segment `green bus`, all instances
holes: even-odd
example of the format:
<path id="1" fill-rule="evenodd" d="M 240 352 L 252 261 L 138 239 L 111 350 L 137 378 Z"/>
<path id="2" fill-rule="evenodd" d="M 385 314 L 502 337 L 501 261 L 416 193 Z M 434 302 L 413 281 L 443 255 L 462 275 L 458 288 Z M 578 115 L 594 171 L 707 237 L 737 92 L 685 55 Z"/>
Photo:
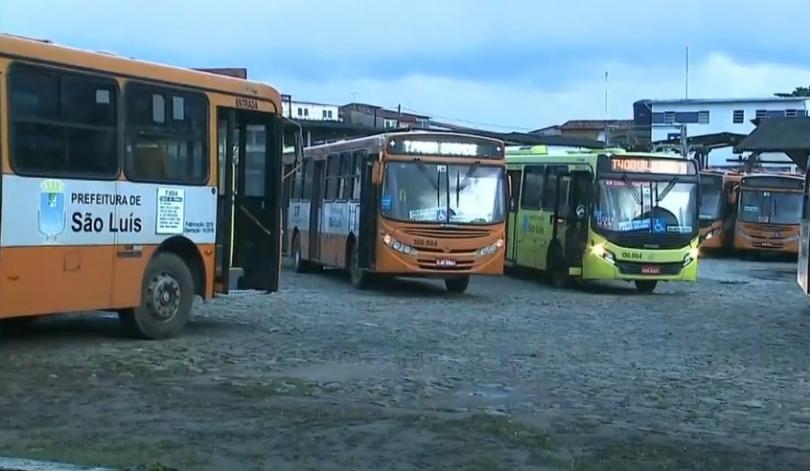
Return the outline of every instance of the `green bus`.
<path id="1" fill-rule="evenodd" d="M 630 153 L 620 149 L 578 150 L 550 150 L 545 146 L 507 147 L 506 158 L 510 190 L 510 211 L 507 222 L 506 266 L 517 266 L 546 271 L 555 286 L 566 286 L 572 281 L 605 280 L 633 281 L 640 292 L 652 293 L 660 281 L 696 281 L 699 238 L 699 173 L 695 161 L 670 154 Z"/>

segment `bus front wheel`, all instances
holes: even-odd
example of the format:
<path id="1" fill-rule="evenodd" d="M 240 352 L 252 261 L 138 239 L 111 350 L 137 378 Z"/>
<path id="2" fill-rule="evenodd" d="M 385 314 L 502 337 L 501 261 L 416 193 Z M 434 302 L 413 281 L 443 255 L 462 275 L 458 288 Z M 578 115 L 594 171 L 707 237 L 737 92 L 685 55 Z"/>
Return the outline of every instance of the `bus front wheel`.
<path id="1" fill-rule="evenodd" d="M 657 285 L 657 280 L 636 280 L 635 285 L 638 291 L 642 293 L 649 294 L 653 293 Z"/>
<path id="2" fill-rule="evenodd" d="M 359 266 L 359 244 L 356 242 L 352 244 L 350 257 L 351 261 L 350 268 L 350 279 L 352 286 L 358 289 L 367 289 L 370 283 L 371 274 Z"/>
<path id="3" fill-rule="evenodd" d="M 138 308 L 124 310 L 119 315 L 124 328 L 130 335 L 147 340 L 163 339 L 175 336 L 183 329 L 190 319 L 194 294 L 193 277 L 187 265 L 179 256 L 172 253 L 157 253 L 148 266 L 143 280 L 141 304 Z"/>
<path id="4" fill-rule="evenodd" d="M 305 273 L 310 271 L 310 267 L 309 263 L 302 258 L 300 236 L 298 233 L 296 233 L 293 240 L 293 257 L 294 271 L 297 273 Z"/>
<path id="5" fill-rule="evenodd" d="M 445 285 L 447 290 L 452 293 L 461 293 L 465 292 L 469 284 L 470 279 L 469 276 L 454 278 L 445 278 Z"/>

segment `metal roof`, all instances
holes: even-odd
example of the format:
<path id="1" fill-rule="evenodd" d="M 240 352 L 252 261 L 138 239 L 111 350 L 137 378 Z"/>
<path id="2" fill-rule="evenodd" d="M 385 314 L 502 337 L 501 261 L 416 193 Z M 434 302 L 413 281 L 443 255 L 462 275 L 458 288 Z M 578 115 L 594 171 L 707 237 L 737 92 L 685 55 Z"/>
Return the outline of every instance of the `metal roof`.
<path id="1" fill-rule="evenodd" d="M 722 104 L 745 103 L 777 103 L 806 101 L 810 100 L 810 97 L 777 97 L 772 97 L 737 98 L 715 98 L 693 99 L 671 99 L 649 100 L 650 105 L 676 105 L 699 104 Z"/>

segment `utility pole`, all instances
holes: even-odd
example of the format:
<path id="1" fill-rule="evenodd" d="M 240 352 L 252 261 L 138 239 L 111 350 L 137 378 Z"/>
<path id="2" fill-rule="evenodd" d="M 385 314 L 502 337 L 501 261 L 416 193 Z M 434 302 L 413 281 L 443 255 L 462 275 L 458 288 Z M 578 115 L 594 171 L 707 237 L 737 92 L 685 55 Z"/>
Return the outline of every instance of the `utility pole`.
<path id="1" fill-rule="evenodd" d="M 605 71 L 604 78 L 604 116 L 606 120 L 608 116 L 608 71 Z"/>
<path id="2" fill-rule="evenodd" d="M 685 99 L 688 99 L 689 95 L 689 48 L 687 44 L 685 51 Z"/>

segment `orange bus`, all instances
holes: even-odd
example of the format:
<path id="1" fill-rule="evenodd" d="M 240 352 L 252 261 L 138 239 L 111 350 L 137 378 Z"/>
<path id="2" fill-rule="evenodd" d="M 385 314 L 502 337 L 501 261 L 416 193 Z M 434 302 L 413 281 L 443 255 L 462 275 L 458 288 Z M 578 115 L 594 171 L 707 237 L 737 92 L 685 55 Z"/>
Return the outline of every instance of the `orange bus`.
<path id="1" fill-rule="evenodd" d="M 770 173 L 751 173 L 742 177 L 738 188 L 737 207 L 734 236 L 734 246 L 736 250 L 747 251 L 778 252 L 792 254 L 798 254 L 799 244 L 804 178 L 798 175 Z"/>
<path id="2" fill-rule="evenodd" d="M 281 142 L 282 130 L 280 94 L 269 86 L 245 80 L 79 50 L 15 36 L 0 35 L 0 197 L 0 318 L 10 325 L 48 313 L 105 310 L 118 312 L 125 329 L 139 337 L 153 339 L 174 336 L 188 323 L 195 294 L 207 299 L 234 286 L 276 291 L 280 274 Z"/>
<path id="3" fill-rule="evenodd" d="M 371 137 L 344 141 L 305 149 L 303 162 L 294 174 L 288 214 L 287 231 L 296 271 L 301 272 L 326 266 L 350 270 L 352 284 L 358 288 L 365 288 L 373 276 L 379 274 L 398 276 L 442 278 L 450 292 L 465 292 L 471 274 L 501 275 L 504 262 L 504 237 L 507 195 L 503 142 L 492 139 L 453 133 L 427 132 L 395 132 Z M 292 165 L 294 156 L 285 156 L 285 163 Z"/>
<path id="4" fill-rule="evenodd" d="M 701 191 L 700 218 L 701 249 L 706 249 L 714 251 L 732 248 L 734 239 L 734 222 L 736 214 L 736 189 L 742 175 L 733 171 L 707 169 L 701 171 L 700 180 Z"/>

